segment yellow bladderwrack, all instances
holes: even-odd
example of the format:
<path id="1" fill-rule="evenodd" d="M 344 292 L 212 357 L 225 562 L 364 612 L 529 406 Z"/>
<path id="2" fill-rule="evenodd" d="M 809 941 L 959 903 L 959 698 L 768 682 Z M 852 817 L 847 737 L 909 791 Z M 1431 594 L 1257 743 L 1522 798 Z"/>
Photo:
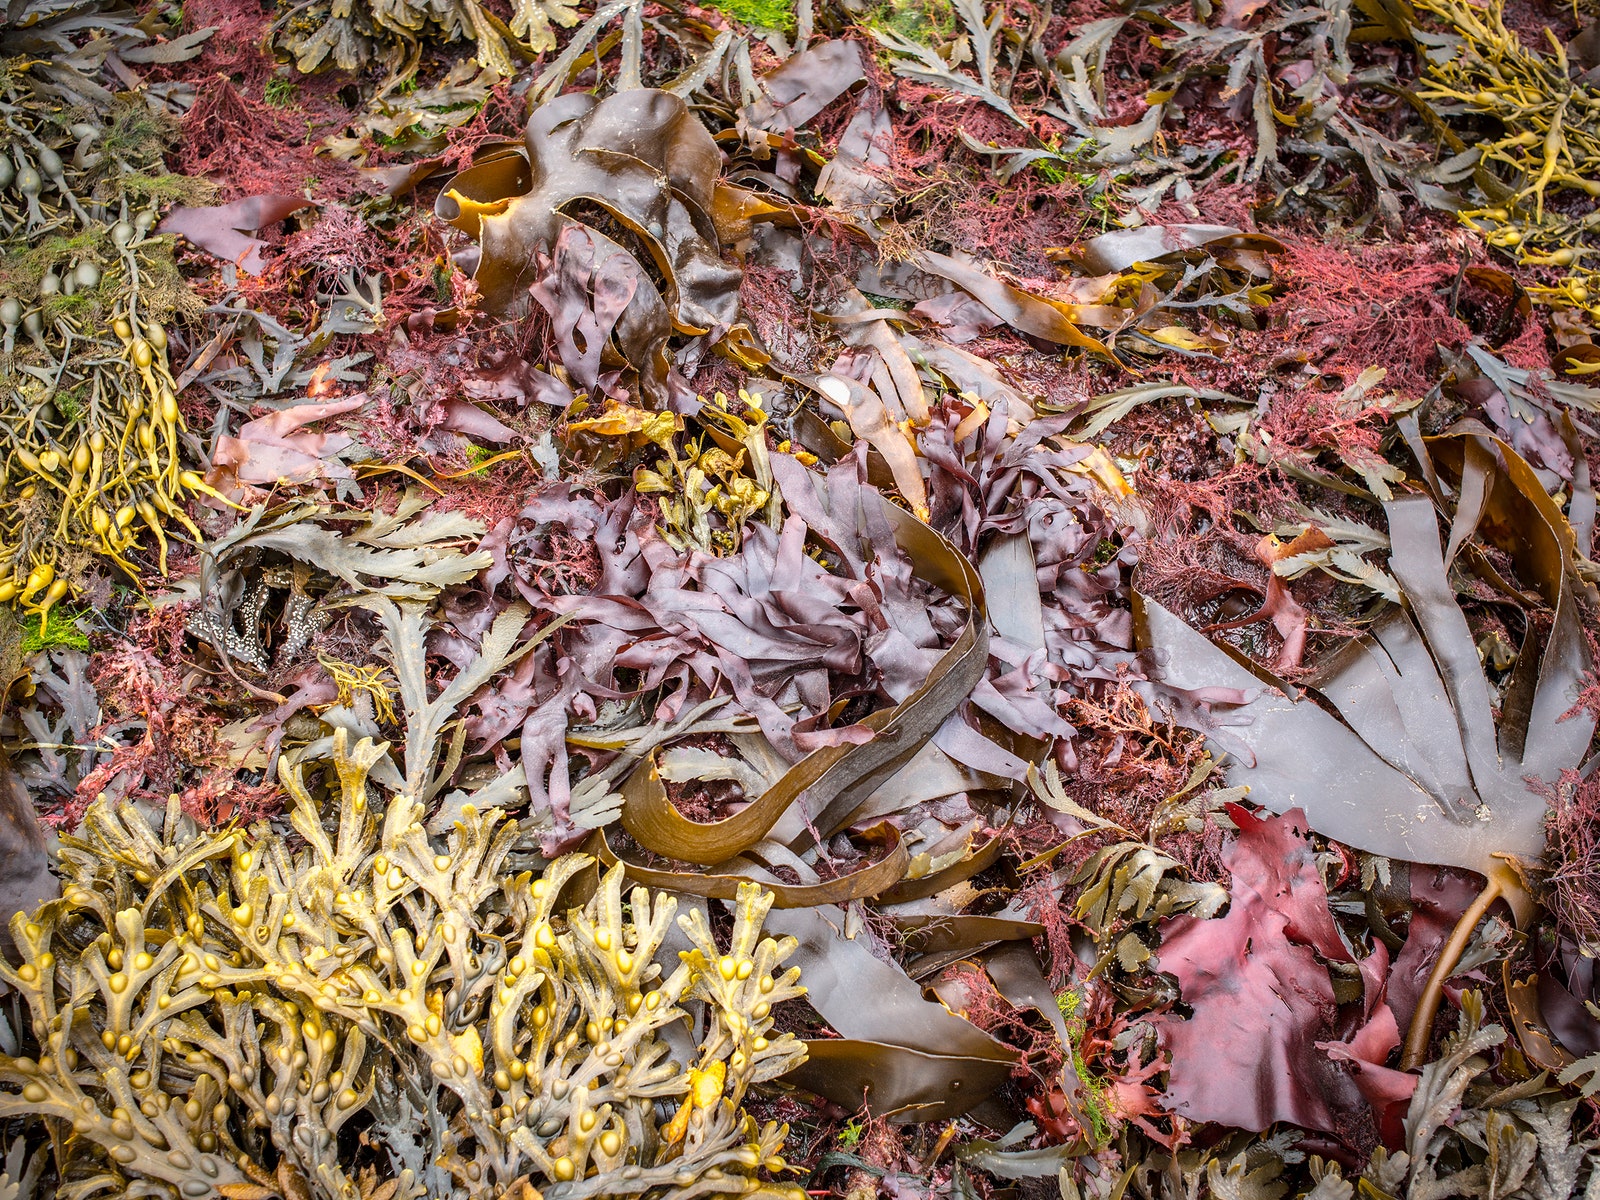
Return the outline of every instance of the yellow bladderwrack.
<path id="1" fill-rule="evenodd" d="M 199 829 L 172 804 L 159 831 L 132 804 L 91 806 L 79 835 L 61 839 L 65 897 L 13 922 L 19 965 L 0 964 L 0 978 L 23 995 L 42 1045 L 0 1060 L 0 1117 L 55 1117 L 75 1133 L 56 1142 L 61 1178 L 93 1168 L 116 1193 L 156 1189 L 181 1197 L 266 1195 L 265 1189 L 330 1200 L 362 1194 L 357 1176 L 375 1165 L 352 1147 L 376 1150 L 378 1174 L 408 1199 L 538 1194 L 549 1200 L 595 1196 L 680 1197 L 796 1193 L 760 1174 L 780 1158 L 787 1127 L 758 1124 L 740 1108 L 748 1087 L 795 1067 L 805 1050 L 789 1033 L 769 1038 L 772 1003 L 800 993 L 796 969 L 774 976 L 795 944 L 760 936 L 771 898 L 752 885 L 739 895 L 731 944 L 721 948 L 698 913 L 677 921 L 695 947 L 665 976 L 659 953 L 676 915 L 676 900 L 635 887 L 625 898 L 620 866 L 596 880 L 590 858 L 568 854 L 534 874 L 506 868 L 518 831 L 501 810 L 466 807 L 448 835 L 429 836 L 412 796 L 383 797 L 369 776 L 389 747 L 336 733 L 329 763 L 279 768 L 292 803 L 293 842 L 265 822 L 248 831 Z M 692 999 L 707 1005 L 707 1032 L 692 1063 L 675 1061 L 664 1034 Z M 656 1104 L 678 1098 L 682 1117 L 658 1132 Z"/>
<path id="2" fill-rule="evenodd" d="M 375 718 L 385 724 L 394 724 L 396 717 L 390 681 L 385 677 L 386 671 L 382 665 L 355 666 L 318 654 L 318 661 L 328 673 L 338 690 L 337 703 L 347 706 L 354 704 L 357 694 L 366 694 L 372 699 Z"/>
<path id="3" fill-rule="evenodd" d="M 723 393 L 703 401 L 696 417 L 704 435 L 686 441 L 681 449 L 669 438 L 657 443 L 666 456 L 634 473 L 637 492 L 661 495 L 662 533 L 675 548 L 722 554 L 736 551 L 746 522 L 759 516 L 774 524 L 779 518 L 776 489 L 767 453 L 765 430 L 767 416 L 747 393 L 739 393 L 746 415 L 734 415 Z"/>
<path id="4" fill-rule="evenodd" d="M 1487 136 L 1476 147 L 1484 176 L 1495 182 L 1488 204 L 1458 212 L 1461 222 L 1523 265 L 1555 268 L 1559 277 L 1527 286 L 1530 298 L 1557 308 L 1583 310 L 1591 319 L 1600 318 L 1600 270 L 1592 223 L 1585 218 L 1596 192 L 1595 174 L 1600 165 L 1600 109 L 1593 87 L 1572 76 L 1565 48 L 1549 35 L 1549 46 L 1527 43 L 1506 24 L 1503 2 L 1480 6 L 1460 0 L 1425 0 L 1418 6 L 1444 25 L 1443 33 L 1428 35 L 1428 72 L 1417 91 L 1421 100 L 1439 102 L 1475 116 L 1490 117 L 1500 128 L 1500 137 Z"/>

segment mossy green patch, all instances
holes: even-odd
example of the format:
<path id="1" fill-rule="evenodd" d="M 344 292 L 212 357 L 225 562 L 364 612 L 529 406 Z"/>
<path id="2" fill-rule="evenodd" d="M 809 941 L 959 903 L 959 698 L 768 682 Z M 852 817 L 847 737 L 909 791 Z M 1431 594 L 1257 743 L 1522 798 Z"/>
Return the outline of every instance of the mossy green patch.
<path id="1" fill-rule="evenodd" d="M 1076 1015 L 1081 1004 L 1081 995 L 1076 991 L 1070 990 L 1057 996 L 1058 1007 L 1066 1021 L 1074 1070 L 1082 1086 L 1084 1110 L 1089 1122 L 1094 1145 L 1103 1146 L 1108 1143 L 1111 1133 L 1106 1095 L 1107 1085 L 1092 1074 L 1082 1055 L 1081 1042 L 1085 1032 L 1085 1022 Z"/>
<path id="2" fill-rule="evenodd" d="M 275 76 L 266 83 L 263 93 L 264 102 L 271 107 L 287 108 L 295 105 L 299 89 L 293 80 L 280 76 Z"/>
<path id="3" fill-rule="evenodd" d="M 888 0 L 875 6 L 863 20 L 867 26 L 895 33 L 912 41 L 927 45 L 941 44 L 954 38 L 958 31 L 955 10 L 947 0 Z"/>
<path id="4" fill-rule="evenodd" d="M 172 117 L 159 113 L 141 99 L 115 101 L 97 147 L 110 158 L 140 162 L 159 161 L 165 147 L 176 138 L 178 121 Z"/>
<path id="5" fill-rule="evenodd" d="M 1032 165 L 1037 174 L 1047 182 L 1058 185 L 1066 182 L 1071 175 L 1063 160 L 1042 158 L 1035 161 Z"/>
<path id="6" fill-rule="evenodd" d="M 103 301 L 107 298 L 103 286 L 90 289 L 80 289 L 70 295 L 60 294 L 50 297 L 41 306 L 41 313 L 46 323 L 51 324 L 59 318 L 70 318 L 78 322 L 93 322 L 106 311 Z"/>
<path id="7" fill-rule="evenodd" d="M 21 653 L 27 656 L 54 649 L 72 648 L 85 651 L 89 650 L 89 639 L 77 626 L 78 613 L 55 606 L 42 619 L 37 613 L 27 616 L 22 623 Z"/>
<path id="8" fill-rule="evenodd" d="M 721 0 L 712 6 L 746 24 L 770 29 L 783 30 L 793 29 L 795 22 L 795 12 L 792 0 Z"/>
<path id="9" fill-rule="evenodd" d="M 96 224 L 75 235 L 46 237 L 36 244 L 29 246 L 14 242 L 6 242 L 0 262 L 0 293 L 28 298 L 37 296 L 41 282 L 48 271 L 84 260 L 103 266 L 110 261 L 114 251 L 105 228 Z"/>
<path id="10" fill-rule="evenodd" d="M 74 426 L 82 420 L 85 412 L 84 400 L 87 386 L 81 385 L 61 391 L 54 396 L 55 406 L 62 416 L 64 424 L 68 427 Z"/>
<path id="11" fill-rule="evenodd" d="M 117 177 L 110 181 L 116 192 L 137 207 L 163 207 L 169 205 L 203 206 L 213 202 L 217 194 L 217 186 L 204 179 L 168 173 L 150 174 L 131 172 Z"/>

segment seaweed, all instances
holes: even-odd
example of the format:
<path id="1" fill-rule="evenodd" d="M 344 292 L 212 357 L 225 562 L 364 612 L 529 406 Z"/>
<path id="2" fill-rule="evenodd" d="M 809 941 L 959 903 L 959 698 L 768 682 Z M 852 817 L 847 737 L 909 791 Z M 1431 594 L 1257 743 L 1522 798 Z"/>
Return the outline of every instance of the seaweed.
<path id="1" fill-rule="evenodd" d="M 280 767 L 299 847 L 269 828 L 200 830 L 172 804 L 156 827 L 133 804 L 91 806 L 80 832 L 62 843 L 63 898 L 12 920 L 20 962 L 0 972 L 27 1002 L 37 1054 L 0 1057 L 0 1112 L 61 1122 L 73 1135 L 56 1143 L 61 1178 L 92 1172 L 119 1194 L 141 1180 L 187 1194 L 253 1195 L 288 1188 L 301 1195 L 339 1197 L 354 1189 L 357 1169 L 343 1149 L 356 1134 L 411 1195 L 472 1195 L 533 1183 L 546 1195 L 690 1196 L 787 1190 L 759 1182 L 758 1170 L 782 1171 L 783 1127 L 757 1124 L 738 1108 L 749 1086 L 791 1068 L 804 1053 L 790 1033 L 771 1036 L 773 1006 L 799 994 L 796 969 L 780 969 L 794 943 L 759 936 L 770 899 L 753 886 L 741 893 L 726 948 L 697 914 L 679 920 L 690 947 L 670 972 L 657 959 L 677 904 L 637 887 L 624 899 L 621 870 L 607 872 L 586 902 L 559 903 L 591 859 L 568 855 L 536 876 L 506 866 L 517 832 L 500 809 L 466 809 L 446 838 L 429 838 L 416 800 L 401 792 L 378 804 L 368 776 L 388 746 L 334 737 L 327 801 L 315 798 L 307 763 Z M 672 1060 L 667 1031 L 695 1001 L 706 1004 L 707 1031 L 688 1063 Z M 655 1115 L 658 1100 L 677 1110 L 663 1125 Z M 420 1144 L 412 1112 L 429 1113 Z"/>
<path id="2" fill-rule="evenodd" d="M 23 0 L 0 22 L 0 327 L 0 535 L 6 782 L 0 849 L 16 911 L 0 1030 L 0 1099 L 17 1193 L 310 1198 L 1055 1193 L 1068 1197 L 1570 1197 L 1592 1191 L 1600 997 L 1593 971 L 1597 389 L 1585 164 L 1600 38 L 1580 9 L 1371 2 L 666 4 L 191 0 L 134 12 L 111 0 Z"/>

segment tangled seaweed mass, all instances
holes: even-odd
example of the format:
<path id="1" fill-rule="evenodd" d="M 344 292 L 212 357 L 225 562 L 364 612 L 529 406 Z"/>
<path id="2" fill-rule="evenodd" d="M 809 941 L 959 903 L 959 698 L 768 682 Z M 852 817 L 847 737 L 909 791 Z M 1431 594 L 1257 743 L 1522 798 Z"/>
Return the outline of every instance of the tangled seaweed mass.
<path id="1" fill-rule="evenodd" d="M 500 1194 L 535 1180 L 542 1195 L 748 1194 L 756 1167 L 781 1168 L 782 1127 L 760 1127 L 738 1107 L 750 1084 L 779 1076 L 804 1054 L 791 1033 L 769 1038 L 772 1008 L 802 991 L 779 965 L 795 946 L 759 937 L 769 899 L 753 883 L 741 891 L 727 954 L 697 912 L 681 922 L 692 949 L 668 979 L 654 958 L 671 928 L 677 902 L 637 887 L 624 902 L 620 868 L 589 884 L 591 899 L 554 924 L 559 897 L 592 863 L 581 854 L 558 858 L 539 876 L 504 871 L 516 832 L 501 810 L 468 810 L 442 846 L 428 839 L 417 803 L 400 794 L 379 813 L 368 802 L 367 773 L 388 748 L 365 739 L 351 748 L 341 730 L 332 747 L 337 825 L 325 830 L 317 802 L 285 765 L 299 850 L 264 826 L 259 837 L 198 829 L 172 804 L 158 833 L 132 805 L 90 808 L 80 835 L 63 843 L 63 896 L 12 927 L 22 965 L 4 973 L 45 1035 L 39 1058 L 6 1061 L 7 1113 L 54 1118 L 70 1129 L 83 1165 L 103 1156 L 112 1176 L 96 1186 L 127 1193 L 136 1178 L 191 1196 L 283 1190 L 332 1198 L 357 1192 L 337 1143 L 341 1127 L 366 1113 L 401 1192 L 437 1195 L 459 1188 Z M 661 1034 L 695 1000 L 706 1004 L 711 1026 L 686 1070 Z M 419 1121 L 452 1152 L 431 1160 L 414 1138 Z M 657 1100 L 677 1100 L 679 1113 L 660 1131 L 653 1120 Z M 268 1145 L 279 1155 L 275 1175 L 263 1162 Z"/>
<path id="2" fill-rule="evenodd" d="M 1600 777 L 1596 521 L 1600 348 L 1600 13 L 1589 2 L 741 0 L 706 6 L 625 0 L 14 0 L 0 22 L 0 1051 L 1 1197 L 378 1200 L 1059 1195 L 1064 1200 L 1591 1200 L 1600 1195 Z"/>

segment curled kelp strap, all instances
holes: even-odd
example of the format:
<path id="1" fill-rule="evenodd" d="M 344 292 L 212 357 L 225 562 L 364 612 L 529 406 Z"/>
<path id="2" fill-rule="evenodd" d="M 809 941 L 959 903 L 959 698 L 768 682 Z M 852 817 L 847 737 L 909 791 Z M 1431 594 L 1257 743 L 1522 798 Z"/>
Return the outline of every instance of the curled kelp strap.
<path id="1" fill-rule="evenodd" d="M 883 843 L 889 848 L 879 860 L 857 871 L 818 883 L 790 885 L 764 880 L 764 885 L 775 893 L 777 907 L 804 907 L 819 904 L 842 904 L 854 899 L 875 899 L 884 904 L 898 904 L 932 896 L 991 867 L 1006 847 L 1010 824 L 989 836 L 953 863 L 920 876 L 907 877 L 912 860 L 894 825 L 881 821 L 860 832 L 863 840 Z M 741 853 L 706 865 L 718 868 L 710 871 L 675 871 L 642 864 L 613 849 L 603 830 L 598 832 L 590 851 L 609 866 L 622 860 L 633 878 L 648 886 L 673 889 L 710 898 L 727 899 L 735 896 L 739 882 L 749 879 L 751 865 Z M 624 797 L 643 794 L 652 811 L 663 805 L 677 815 L 652 763 L 646 762 L 624 785 Z M 680 817 L 687 825 L 714 830 L 728 822 L 699 824 Z"/>
<path id="2" fill-rule="evenodd" d="M 915 260 L 917 266 L 929 273 L 950 281 L 982 303 L 1017 330 L 1056 344 L 1077 347 L 1116 361 L 1114 354 L 1103 342 L 1079 329 L 1056 305 L 985 274 L 977 268 L 945 255 L 925 250 Z"/>
<path id="3" fill-rule="evenodd" d="M 787 1076 L 785 1080 L 847 1107 L 865 1106 L 876 1115 L 886 1115 L 897 1124 L 952 1119 L 967 1112 L 994 1093 L 1010 1077 L 1011 1062 L 1004 1058 L 929 1053 L 905 1046 L 860 1039 L 819 1039 L 807 1042 L 807 1061 Z"/>
<path id="4" fill-rule="evenodd" d="M 997 861 L 1005 848 L 1011 825 L 1008 821 L 1005 827 L 994 833 L 955 862 L 921 876 L 903 879 L 878 897 L 883 904 L 898 904 L 932 896 L 987 869 Z"/>
<path id="5" fill-rule="evenodd" d="M 500 310 L 520 301 L 516 287 L 536 245 L 551 246 L 569 207 L 584 201 L 599 207 L 637 236 L 666 279 L 675 320 L 699 332 L 720 320 L 727 325 L 736 310 L 738 273 L 720 263 L 711 211 L 721 156 L 709 134 L 678 97 L 652 89 L 641 89 L 598 100 L 582 92 L 564 96 L 535 110 L 527 124 L 524 140 L 525 169 L 505 160 L 476 164 L 448 183 L 436 207 L 437 215 L 480 239 L 485 256 L 477 277 L 488 305 Z"/>
<path id="6" fill-rule="evenodd" d="M 1026 942 L 1045 933 L 1045 927 L 1039 923 L 1003 916 L 931 913 L 901 914 L 891 909 L 888 913 L 900 936 L 906 953 L 911 956 L 907 968 L 907 975 L 916 980 L 926 979 L 954 963 L 1010 941 Z"/>
<path id="7" fill-rule="evenodd" d="M 1170 224 L 1113 230 L 1090 239 L 1079 249 L 1067 252 L 1064 257 L 1090 275 L 1107 275 L 1121 273 L 1136 265 L 1197 251 L 1216 257 L 1230 257 L 1239 265 L 1263 277 L 1270 277 L 1271 270 L 1264 256 L 1287 252 L 1286 244 L 1269 235 L 1246 232 L 1235 227 L 1189 224 Z"/>
<path id="8" fill-rule="evenodd" d="M 582 92 L 563 95 L 533 110 L 521 145 L 497 150 L 448 181 L 436 205 L 435 214 L 478 241 L 476 261 L 465 262 L 491 311 L 519 316 L 529 311 L 530 295 L 562 325 L 577 326 L 589 292 L 606 293 L 609 310 L 597 333 L 601 344 L 640 373 L 642 389 L 659 400 L 666 390 L 665 342 L 671 334 L 729 336 L 747 361 L 763 357 L 747 328 L 739 323 L 739 270 L 722 262 L 717 217 L 728 215 L 715 196 L 722 159 L 714 139 L 680 97 L 659 89 L 637 88 L 600 99 Z M 573 287 L 558 286 L 563 275 L 575 278 Z"/>
<path id="9" fill-rule="evenodd" d="M 982 581 L 966 557 L 941 535 L 880 497 L 863 492 L 863 501 L 878 504 L 918 577 L 960 598 L 967 608 L 967 622 L 956 642 L 944 653 L 921 687 L 896 706 L 870 715 L 859 722 L 873 733 L 870 741 L 826 747 L 807 756 L 761 796 L 734 816 L 715 822 L 696 822 L 685 817 L 671 804 L 651 759 L 643 760 L 623 786 L 622 826 L 645 849 L 677 860 L 710 865 L 724 862 L 759 842 L 798 798 L 806 797 L 810 826 L 789 843 L 799 853 L 814 845 L 811 828 L 824 838 L 848 826 L 871 792 L 908 761 L 930 739 L 982 677 L 988 655 L 988 617 Z"/>
<path id="10" fill-rule="evenodd" d="M 828 880 L 811 883 L 787 884 L 771 880 L 765 872 L 760 872 L 765 887 L 773 893 L 777 908 L 807 908 L 875 897 L 891 889 L 904 875 L 910 857 L 897 828 L 882 822 L 863 832 L 863 839 L 882 843 L 888 849 L 879 860 L 860 870 Z M 602 829 L 593 838 L 592 852 L 608 866 L 622 861 L 630 878 L 643 885 L 726 901 L 737 896 L 739 887 L 754 878 L 760 869 L 750 860 L 735 856 L 712 871 L 678 871 L 652 867 L 617 853 Z"/>

